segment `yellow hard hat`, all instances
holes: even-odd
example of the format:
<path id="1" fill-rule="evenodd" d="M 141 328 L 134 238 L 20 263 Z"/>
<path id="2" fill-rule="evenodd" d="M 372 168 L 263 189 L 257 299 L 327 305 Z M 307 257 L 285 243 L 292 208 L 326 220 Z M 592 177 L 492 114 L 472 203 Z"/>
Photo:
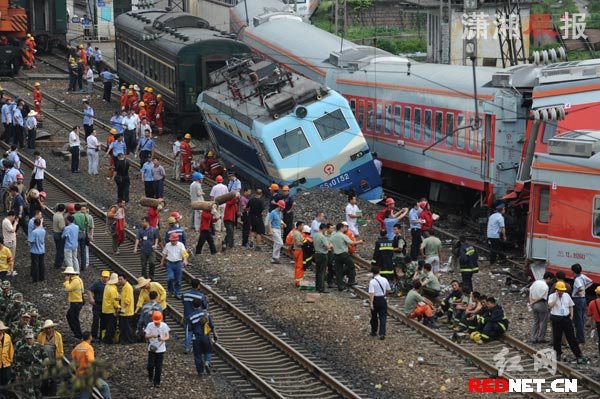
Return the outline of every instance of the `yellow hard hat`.
<path id="1" fill-rule="evenodd" d="M 146 106 L 145 105 L 145 104 L 142 100 L 140 103 L 139 101 L 139 106 L 142 107 Z"/>
<path id="2" fill-rule="evenodd" d="M 144 91 L 148 91 L 148 87 L 144 87 L 143 91 L 144 89 Z"/>
<path id="3" fill-rule="evenodd" d="M 111 128 L 110 133 L 110 134 L 115 135 L 117 134 L 117 130 L 115 128 Z"/>
<path id="4" fill-rule="evenodd" d="M 600 295 L 600 286 L 598 286 L 597 288 L 596 286 L 595 293 L 598 295 Z"/>
<path id="5" fill-rule="evenodd" d="M 128 92 L 128 96 L 133 96 L 134 95 L 134 91 L 133 90 L 129 90 Z"/>
<path id="6" fill-rule="evenodd" d="M 215 154 L 211 151 L 210 150 L 207 154 L 207 157 L 213 157 L 214 155 Z"/>
<path id="7" fill-rule="evenodd" d="M 185 133 L 184 139 L 192 139 L 192 138 L 191 134 L 187 133 L 186 135 Z"/>
<path id="8" fill-rule="evenodd" d="M 162 95 L 160 94 L 159 94 L 155 97 L 158 99 L 162 99 Z"/>
<path id="9" fill-rule="evenodd" d="M 83 49 L 84 48 L 82 44 L 79 44 L 78 47 L 79 49 Z"/>
<path id="10" fill-rule="evenodd" d="M 170 224 L 175 224 L 176 222 L 176 221 L 175 217 L 172 217 L 172 216 L 168 218 L 167 221 Z"/>
<path id="11" fill-rule="evenodd" d="M 567 291 L 567 288 L 565 283 L 561 281 L 557 281 L 559 282 L 556 282 L 555 287 L 556 291 Z"/>
<path id="12" fill-rule="evenodd" d="M 39 87 L 41 85 L 40 82 L 35 82 L 34 85 L 35 87 Z"/>
<path id="13" fill-rule="evenodd" d="M 120 90 L 126 90 L 127 89 L 126 86 L 122 85 L 120 88 Z"/>
<path id="14" fill-rule="evenodd" d="M 149 87 L 148 90 L 149 93 L 153 93 L 154 89 L 151 87 Z"/>

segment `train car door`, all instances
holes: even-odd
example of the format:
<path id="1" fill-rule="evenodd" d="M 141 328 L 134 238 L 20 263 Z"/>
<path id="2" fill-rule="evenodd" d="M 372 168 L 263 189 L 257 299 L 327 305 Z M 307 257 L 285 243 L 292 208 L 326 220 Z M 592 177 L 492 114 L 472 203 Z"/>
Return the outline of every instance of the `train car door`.
<path id="1" fill-rule="evenodd" d="M 544 260 L 548 260 L 548 228 L 551 216 L 550 207 L 550 186 L 537 184 L 532 189 L 531 199 L 529 204 L 528 227 L 526 249 L 526 254 L 528 259 Z"/>

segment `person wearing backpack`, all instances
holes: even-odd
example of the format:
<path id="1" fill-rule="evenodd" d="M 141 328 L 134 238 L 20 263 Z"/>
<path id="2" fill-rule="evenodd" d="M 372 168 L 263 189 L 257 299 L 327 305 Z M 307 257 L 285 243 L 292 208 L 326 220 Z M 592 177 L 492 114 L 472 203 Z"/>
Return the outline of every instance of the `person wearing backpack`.
<path id="1" fill-rule="evenodd" d="M 215 332 L 214 324 L 211 316 L 207 310 L 203 309 L 203 304 L 201 300 L 197 298 L 192 301 L 193 310 L 189 318 L 192 327 L 193 337 L 193 350 L 195 366 L 199 376 L 202 376 L 205 371 L 207 375 L 211 373 L 212 369 L 212 344 L 210 338 L 211 332 L 216 343 L 218 338 Z"/>
<path id="2" fill-rule="evenodd" d="M 466 287 L 473 291 L 472 279 L 473 273 L 478 273 L 479 269 L 478 264 L 478 254 L 474 247 L 467 242 L 465 236 L 460 236 L 459 241 L 463 243 L 459 250 L 459 270 L 461 274 L 462 278 L 462 287 Z"/>

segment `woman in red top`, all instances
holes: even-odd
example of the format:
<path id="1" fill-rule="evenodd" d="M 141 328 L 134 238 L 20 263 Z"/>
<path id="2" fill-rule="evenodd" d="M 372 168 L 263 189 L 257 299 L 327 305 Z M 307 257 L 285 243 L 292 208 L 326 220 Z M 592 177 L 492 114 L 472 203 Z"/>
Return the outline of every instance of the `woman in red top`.
<path id="1" fill-rule="evenodd" d="M 433 226 L 434 221 L 433 218 L 433 214 L 431 211 L 430 206 L 428 202 L 423 201 L 424 203 L 423 209 L 420 214 L 419 218 L 425 221 L 421 226 L 421 229 L 422 233 L 423 233 L 430 230 Z"/>
<path id="2" fill-rule="evenodd" d="M 233 248 L 234 244 L 234 230 L 237 218 L 239 191 L 236 197 L 226 202 L 223 219 L 226 231 L 225 244 L 228 248 Z"/>
<path id="3" fill-rule="evenodd" d="M 200 255 L 205 242 L 208 242 L 211 254 L 216 254 L 217 252 L 213 238 L 212 233 L 212 227 L 214 223 L 218 220 L 211 211 L 202 210 L 201 214 L 200 229 L 199 239 L 197 244 L 195 253 Z"/>

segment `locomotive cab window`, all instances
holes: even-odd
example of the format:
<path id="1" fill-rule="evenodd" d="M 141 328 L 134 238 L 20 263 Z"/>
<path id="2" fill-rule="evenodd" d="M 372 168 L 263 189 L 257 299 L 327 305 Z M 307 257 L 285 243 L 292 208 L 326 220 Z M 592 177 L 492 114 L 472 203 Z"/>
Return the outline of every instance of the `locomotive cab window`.
<path id="1" fill-rule="evenodd" d="M 593 222 L 593 235 L 596 237 L 600 237 L 600 196 L 598 196 L 594 197 Z"/>
<path id="2" fill-rule="evenodd" d="M 335 111 L 328 113 L 314 121 L 314 124 L 322 140 L 326 140 L 350 128 L 341 110 L 337 109 Z"/>
<path id="3" fill-rule="evenodd" d="M 311 147 L 310 146 L 302 129 L 299 127 L 274 138 L 273 140 L 280 154 L 283 159 L 300 152 L 307 148 Z"/>

